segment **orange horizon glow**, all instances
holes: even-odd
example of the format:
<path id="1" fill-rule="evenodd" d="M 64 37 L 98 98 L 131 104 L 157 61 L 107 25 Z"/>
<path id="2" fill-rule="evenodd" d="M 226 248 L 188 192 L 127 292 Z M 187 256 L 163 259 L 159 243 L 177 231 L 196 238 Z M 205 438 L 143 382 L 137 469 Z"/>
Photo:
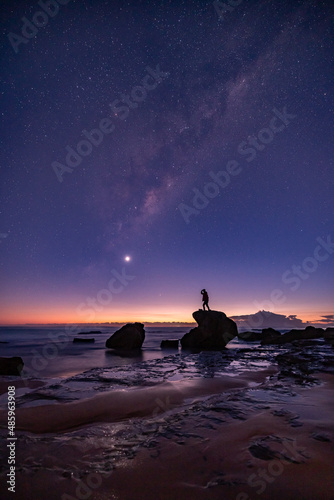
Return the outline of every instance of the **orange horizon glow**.
<path id="1" fill-rule="evenodd" d="M 193 308 L 190 313 L 179 306 L 176 307 L 166 306 L 153 312 L 148 307 L 146 311 L 144 307 L 132 307 L 130 311 L 123 307 L 117 313 L 105 312 L 96 313 L 94 318 L 85 319 L 72 311 L 38 311 L 29 310 L 29 312 L 22 311 L 6 311 L 7 314 L 0 315 L 0 326 L 9 326 L 40 325 L 87 324 L 130 323 L 134 322 L 149 323 L 195 323 L 191 313 L 197 309 Z M 287 316 L 293 314 L 305 323 L 318 323 L 322 316 L 333 314 L 331 311 L 323 310 L 304 310 L 298 311 L 282 310 L 270 312 Z M 255 314 L 257 311 L 251 309 L 245 306 L 223 311 L 228 317 L 232 317 Z"/>
<path id="2" fill-rule="evenodd" d="M 91 302 L 84 291 L 78 293 L 76 290 L 65 288 L 62 295 L 50 293 L 46 290 L 26 295 L 22 291 L 7 293 L 2 301 L 0 311 L 0 325 L 20 325 L 33 324 L 37 325 L 60 324 L 78 324 L 120 323 L 125 324 L 130 322 L 153 323 L 194 323 L 192 313 L 202 307 L 201 297 L 190 288 L 180 293 L 173 293 L 168 289 L 162 294 L 145 292 L 139 299 L 137 290 L 133 292 L 129 289 L 127 293 L 121 296 L 116 295 L 112 297 L 112 301 L 104 306 L 100 301 Z M 217 290 L 212 292 L 210 300 L 210 309 L 222 311 L 229 317 L 244 316 L 252 315 L 263 309 L 268 310 L 272 313 L 286 316 L 295 315 L 305 323 L 319 322 L 322 316 L 328 316 L 334 313 L 332 303 L 328 298 L 294 296 L 281 305 L 276 306 L 271 301 L 255 302 L 252 294 L 247 291 L 239 296 L 235 293 L 228 295 Z M 93 298 L 98 296 L 92 293 Z"/>

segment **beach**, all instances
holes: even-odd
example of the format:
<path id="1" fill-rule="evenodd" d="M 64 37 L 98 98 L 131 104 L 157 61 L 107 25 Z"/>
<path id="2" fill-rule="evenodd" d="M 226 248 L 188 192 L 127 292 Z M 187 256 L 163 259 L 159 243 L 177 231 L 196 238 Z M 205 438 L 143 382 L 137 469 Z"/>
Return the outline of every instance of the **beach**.
<path id="1" fill-rule="evenodd" d="M 48 376 L 23 380 L 18 377 L 1 377 L 1 473 L 1 498 L 12 498 L 5 481 L 8 470 L 6 391 L 8 386 L 16 387 L 16 445 L 15 498 L 22 499 L 129 499 L 225 499 L 242 500 L 261 498 L 314 499 L 332 500 L 334 496 L 332 469 L 334 455 L 333 348 L 323 340 L 301 341 L 282 346 L 260 346 L 253 342 L 247 344 L 234 340 L 225 351 L 192 353 L 155 350 L 157 339 L 152 332 L 152 352 L 137 359 L 113 361 L 112 365 L 82 371 L 69 377 L 52 377 L 52 369 Z M 172 336 L 172 332 L 162 330 L 157 337 L 165 335 Z"/>
<path id="2" fill-rule="evenodd" d="M 2 136 L 0 243 L 0 500 L 334 500 L 334 312 L 333 109 L 334 2 L 299 1 L 103 1 L 37 0 L 33 2 L 2 0 Z"/>

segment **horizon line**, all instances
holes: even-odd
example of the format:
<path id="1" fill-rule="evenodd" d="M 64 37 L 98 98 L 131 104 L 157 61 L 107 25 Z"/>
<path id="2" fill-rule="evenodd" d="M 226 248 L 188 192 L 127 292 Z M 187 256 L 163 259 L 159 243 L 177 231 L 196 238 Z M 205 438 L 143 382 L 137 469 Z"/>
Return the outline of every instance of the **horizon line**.
<path id="1" fill-rule="evenodd" d="M 175 326 L 183 327 L 196 325 L 197 321 L 174 321 L 158 321 L 132 320 L 117 321 L 106 321 L 84 322 L 73 321 L 61 322 L 1 322 L 0 327 L 10 327 L 55 326 L 62 327 L 68 325 L 74 325 L 83 327 L 92 325 L 109 326 L 118 326 L 137 322 L 149 326 Z M 289 315 L 271 312 L 273 311 L 258 310 L 258 311 L 254 313 L 234 315 L 225 315 L 229 318 L 233 320 L 237 323 L 244 323 L 247 317 L 250 318 L 259 315 L 268 316 L 264 319 L 266 324 L 270 319 L 270 315 L 280 317 L 280 319 L 291 320 L 295 320 L 300 323 L 297 325 L 284 325 L 285 328 L 293 327 L 300 328 L 317 325 L 325 328 L 334 326 L 334 322 L 331 318 L 327 320 L 321 319 L 327 316 L 322 316 L 309 320 L 304 320 L 294 315 L 293 316 Z M 200 308 L 192 313 L 204 310 Z M 251 330 L 251 325 L 244 325 L 240 324 L 239 326 L 249 326 Z M 283 328 L 283 326 L 273 326 L 277 328 Z M 223 311 L 214 311 L 218 313 Z"/>

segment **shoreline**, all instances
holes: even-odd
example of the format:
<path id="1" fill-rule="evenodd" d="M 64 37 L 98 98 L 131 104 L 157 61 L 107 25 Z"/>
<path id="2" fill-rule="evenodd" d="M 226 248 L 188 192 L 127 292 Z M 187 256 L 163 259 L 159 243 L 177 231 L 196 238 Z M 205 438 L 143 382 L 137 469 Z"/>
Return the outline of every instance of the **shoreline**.
<path id="1" fill-rule="evenodd" d="M 157 399 L 168 399 L 170 407 L 180 407 L 197 398 L 201 398 L 215 394 L 248 387 L 250 383 L 260 384 L 269 376 L 275 374 L 278 370 L 274 368 L 253 372 L 244 372 L 238 376 L 232 377 L 227 375 L 223 377 L 208 379 L 184 380 L 173 382 L 165 382 L 146 388 L 131 388 L 126 390 L 122 389 L 100 394 L 94 397 L 72 402 L 16 409 L 16 430 L 31 432 L 38 434 L 64 432 L 72 430 L 81 426 L 96 423 L 117 422 L 133 418 L 140 418 L 150 416 L 157 408 Z M 7 413 L 0 410 L 0 427 L 6 426 Z"/>
<path id="2" fill-rule="evenodd" d="M 198 380 L 183 385 L 177 394 L 170 389 L 174 384 L 161 384 L 170 398 L 170 408 L 165 412 L 147 414 L 147 402 L 153 399 L 146 395 L 144 407 L 138 407 L 135 413 L 112 423 L 93 422 L 64 432 L 59 427 L 56 433 L 34 434 L 28 431 L 18 431 L 17 458 L 22 470 L 17 475 L 17 499 L 33 500 L 42 492 L 51 500 L 60 499 L 64 493 L 78 499 L 78 489 L 94 476 L 99 485 L 96 489 L 91 485 L 91 498 L 122 500 L 157 498 L 167 500 L 173 498 L 201 500 L 246 500 L 260 498 L 275 500 L 302 498 L 306 500 L 333 500 L 332 464 L 334 459 L 334 402 L 332 397 L 334 386 L 334 374 L 316 373 L 319 384 L 303 387 L 287 387 L 284 391 L 279 381 L 277 368 L 272 366 L 269 370 L 255 372 L 251 381 L 248 372 L 224 381 L 220 379 Z M 21 409 L 24 414 L 40 412 L 41 422 L 48 417 L 41 407 Z M 142 395 L 143 389 L 130 389 L 123 392 L 131 396 Z M 163 402 L 162 392 L 156 391 Z M 88 409 L 89 399 L 83 405 Z M 54 487 L 49 491 L 51 481 Z"/>
<path id="3" fill-rule="evenodd" d="M 186 355 L 172 354 L 159 359 L 115 367 L 94 369 L 62 381 L 31 380 L 31 386 L 24 395 L 17 391 L 16 423 L 16 499 L 33 500 L 42 496 L 51 500 L 83 498 L 105 500 L 143 500 L 148 498 L 194 500 L 247 500 L 260 498 L 274 500 L 301 498 L 305 500 L 334 500 L 332 473 L 334 454 L 333 350 L 330 345 L 316 341 L 306 341 L 285 347 L 268 346 L 259 350 L 251 346 L 239 349 Z M 0 435 L 4 437 L 0 446 L 1 455 L 6 458 L 6 412 L 2 410 Z M 0 496 L 7 498 L 6 483 L 1 481 Z M 0 474 L 4 480 L 7 471 L 5 462 Z"/>
<path id="4" fill-rule="evenodd" d="M 334 494 L 332 474 L 334 429 L 333 416 L 334 404 L 328 401 L 328 393 L 332 393 L 334 386 L 334 375 L 325 375 L 321 387 L 301 389 L 302 396 L 308 403 L 319 401 L 319 391 L 322 395 L 322 410 L 328 405 L 327 411 L 321 414 L 318 421 L 304 413 L 302 425 L 296 428 L 291 426 L 281 417 L 272 415 L 269 410 L 260 410 L 244 422 L 228 422 L 223 428 L 207 430 L 203 442 L 195 441 L 187 448 L 161 439 L 157 445 L 156 459 L 149 450 L 141 450 L 131 463 L 127 462 L 115 471 L 112 481 L 106 478 L 106 488 L 123 500 L 130 500 L 131 496 L 126 487 L 127 478 L 131 476 L 141 493 L 138 499 L 157 497 L 162 500 L 173 498 L 207 500 L 246 500 L 258 498 L 266 498 L 274 500 L 302 498 L 304 500 L 333 500 Z M 251 446 L 265 453 L 267 446 L 273 453 L 273 458 L 269 460 L 257 458 L 250 453 Z M 331 442 L 320 441 L 311 437 L 314 432 L 330 433 Z M 292 411 L 296 406 L 292 403 L 287 407 Z M 144 480 L 150 473 L 150 485 Z"/>

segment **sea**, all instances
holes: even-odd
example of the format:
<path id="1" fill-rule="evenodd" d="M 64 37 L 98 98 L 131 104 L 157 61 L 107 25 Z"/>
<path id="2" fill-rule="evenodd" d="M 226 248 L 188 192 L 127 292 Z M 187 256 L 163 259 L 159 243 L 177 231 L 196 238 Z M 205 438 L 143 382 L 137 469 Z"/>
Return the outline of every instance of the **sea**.
<path id="1" fill-rule="evenodd" d="M 118 492 L 114 478 L 136 458 L 147 452 L 153 461 L 159 461 L 160 453 L 170 453 L 178 446 L 192 450 L 195 442 L 209 444 L 207 432 L 215 431 L 219 437 L 229 421 L 247 426 L 255 412 L 265 411 L 280 418 L 288 418 L 292 426 L 302 425 L 302 408 L 310 408 L 299 389 L 321 385 L 317 375 L 318 371 L 334 374 L 334 350 L 331 344 L 323 339 L 299 341 L 294 344 L 260 346 L 259 342 L 246 342 L 236 338 L 229 342 L 224 351 L 191 353 L 180 350 L 161 350 L 161 340 L 179 340 L 191 327 L 146 327 L 142 351 L 131 353 L 116 352 L 105 347 L 106 340 L 119 328 L 106 325 L 82 328 L 88 338 L 96 338 L 94 343 L 73 343 L 73 338 L 86 335 L 66 334 L 63 326 L 43 326 L 37 327 L 0 327 L 0 357 L 20 356 L 25 364 L 20 376 L 1 376 L 0 381 L 4 390 L 0 397 L 0 456 L 7 457 L 7 387 L 15 386 L 17 457 L 16 498 L 30 500 L 37 498 L 59 499 L 88 498 L 105 500 L 134 498 L 131 478 Z M 218 498 L 218 489 L 215 496 L 202 496 L 203 492 L 218 485 L 238 485 L 234 483 L 222 481 L 222 475 L 217 475 L 216 466 L 209 461 L 206 466 L 209 479 L 206 487 L 197 487 L 198 477 L 191 488 L 198 493 L 191 498 Z M 8 498 L 5 482 L 8 466 L 5 458 L 0 468 L 0 498 Z M 76 488 L 89 482 L 92 477 L 96 480 L 96 487 L 91 486 L 84 496 Z M 137 498 L 190 498 L 190 496 L 160 496 L 160 489 L 159 494 Z M 224 388 L 240 383 L 244 379 L 241 388 L 230 391 Z M 311 404 L 316 416 L 322 401 Z M 249 474 L 245 463 L 240 474 Z M 284 439 L 270 435 L 267 439 Z M 163 452 L 161 446 L 171 445 Z M 87 333 L 97 329 L 102 333 Z M 246 479 L 241 476 L 241 485 Z"/>
<path id="2" fill-rule="evenodd" d="M 107 339 L 121 327 L 113 326 L 90 325 L 79 330 L 74 333 L 68 333 L 64 326 L 33 326 L 33 327 L 21 326 L 0 327 L 0 357 L 7 357 L 18 356 L 23 358 L 26 375 L 45 378 L 60 377 L 69 377 L 94 368 L 111 368 L 115 366 L 133 365 L 137 363 L 165 357 L 168 352 L 160 347 L 162 340 L 178 340 L 192 328 L 188 326 L 184 327 L 145 327 L 145 339 L 142 350 L 131 353 L 116 352 L 105 347 Z M 244 342 L 235 337 L 227 346 L 228 350 L 249 346 L 249 342 Z M 74 337 L 83 339 L 94 338 L 95 343 L 73 343 Z M 175 350 L 169 352 L 175 353 Z"/>
<path id="3" fill-rule="evenodd" d="M 67 333 L 64 326 L 48 326 L 42 325 L 30 327 L 0 327 L 0 357 L 20 356 L 23 360 L 25 369 L 27 375 L 45 378 L 59 377 L 64 378 L 72 376 L 94 368 L 111 368 L 116 366 L 131 365 L 136 363 L 164 357 L 166 352 L 161 350 L 160 345 L 162 340 L 169 339 L 173 340 L 180 339 L 191 327 L 145 327 L 145 339 L 142 350 L 136 351 L 132 354 L 128 352 L 124 355 L 120 352 L 115 352 L 105 347 L 107 339 L 121 327 L 111 326 L 90 325 L 79 330 L 87 335 L 77 333 Z M 95 338 L 95 343 L 73 343 L 73 338 Z M 101 333 L 88 333 L 92 331 Z"/>
<path id="4" fill-rule="evenodd" d="M 0 357 L 21 357 L 24 364 L 20 377 L 0 377 L 0 379 L 7 381 L 21 380 L 20 388 L 17 388 L 17 405 L 24 407 L 73 401 L 95 396 L 99 392 L 147 387 L 166 382 L 176 383 L 182 381 L 228 376 L 234 377 L 246 372 L 264 370 L 277 363 L 278 357 L 292 352 L 305 353 L 317 364 L 333 365 L 333 347 L 322 339 L 316 339 L 301 346 L 294 346 L 290 344 L 261 346 L 259 342 L 247 342 L 236 337 L 228 343 L 224 351 L 187 352 L 181 349 L 162 349 L 160 345 L 162 340 L 177 340 L 190 330 L 189 326 L 145 327 L 145 340 L 141 350 L 130 352 L 117 351 L 105 348 L 106 340 L 120 327 L 105 325 L 82 327 L 84 334 L 74 333 L 66 333 L 64 326 L 43 326 L 28 327 L 0 327 Z M 73 343 L 74 338 L 95 338 L 95 343 Z M 31 381 L 40 381 L 44 388 L 35 388 Z M 0 396 L 0 407 L 6 403 L 6 393 Z"/>
<path id="5" fill-rule="evenodd" d="M 120 327 L 114 326 L 92 326 L 84 327 L 79 331 L 86 333 L 80 335 L 78 331 L 74 333 L 66 333 L 64 326 L 48 326 L 42 325 L 32 327 L 20 326 L 0 327 L 0 357 L 11 357 L 18 356 L 22 358 L 24 365 L 21 376 L 27 387 L 18 389 L 17 395 L 26 395 L 30 392 L 39 393 L 28 388 L 28 381 L 36 379 L 41 380 L 50 387 L 73 388 L 78 380 L 85 383 L 85 391 L 70 390 L 76 400 L 104 389 L 106 380 L 109 388 L 129 387 L 150 385 L 166 381 L 176 381 L 184 378 L 213 377 L 223 373 L 238 374 L 242 370 L 269 366 L 271 359 L 263 359 L 256 355 L 252 362 L 252 355 L 238 359 L 243 349 L 249 351 L 250 343 L 244 342 L 236 338 L 230 341 L 223 357 L 221 352 L 190 354 L 181 350 L 165 350 L 160 347 L 162 340 L 178 340 L 192 327 L 145 327 L 145 340 L 141 350 L 130 352 L 117 351 L 105 348 L 106 340 Z M 42 404 L 47 401 L 40 395 L 34 403 L 26 397 L 23 405 Z M 95 338 L 95 343 L 74 343 L 73 338 Z M 50 391 L 47 399 L 49 403 L 59 401 L 60 395 Z M 0 395 L 0 404 L 4 401 Z M 93 386 L 89 381 L 94 381 Z"/>

